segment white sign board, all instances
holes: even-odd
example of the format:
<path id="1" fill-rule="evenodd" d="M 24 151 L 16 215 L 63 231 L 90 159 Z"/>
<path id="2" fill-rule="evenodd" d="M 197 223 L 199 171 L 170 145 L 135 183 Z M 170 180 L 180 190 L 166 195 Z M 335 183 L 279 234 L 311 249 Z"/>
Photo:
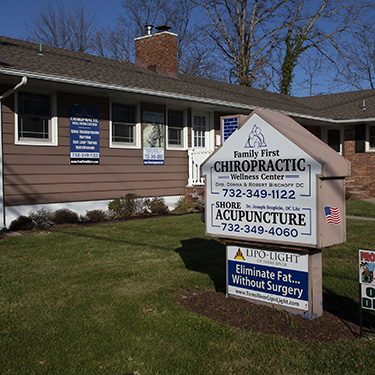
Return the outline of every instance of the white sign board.
<path id="1" fill-rule="evenodd" d="M 256 113 L 247 120 L 245 124 L 231 135 L 222 147 L 205 162 L 202 173 L 206 175 L 206 232 L 210 235 L 228 238 L 249 240 L 257 242 L 279 242 L 291 244 L 317 245 L 317 218 L 316 214 L 317 198 L 317 183 L 316 175 L 321 173 L 321 164 L 263 119 Z"/>
<path id="2" fill-rule="evenodd" d="M 288 252 L 272 251 L 254 248 L 233 246 L 227 246 L 227 294 L 244 298 L 248 298 L 300 310 L 308 311 L 308 255 Z"/>

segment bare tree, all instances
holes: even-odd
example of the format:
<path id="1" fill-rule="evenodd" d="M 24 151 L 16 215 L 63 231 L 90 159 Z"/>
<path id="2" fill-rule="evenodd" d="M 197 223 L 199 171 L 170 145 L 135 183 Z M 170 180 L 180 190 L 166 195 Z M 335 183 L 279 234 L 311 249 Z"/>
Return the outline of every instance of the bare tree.
<path id="1" fill-rule="evenodd" d="M 123 30 L 127 30 L 131 40 L 144 34 L 146 25 L 151 25 L 158 26 L 166 24 L 172 27 L 171 31 L 178 35 L 177 44 L 177 55 L 179 70 L 181 72 L 213 78 L 217 78 L 218 65 L 216 60 L 212 58 L 212 48 L 207 41 L 207 32 L 204 24 L 200 16 L 194 13 L 196 6 L 192 0 L 124 0 L 122 4 L 124 12 L 119 19 L 119 25 Z M 135 52 L 132 46 L 131 56 Z"/>
<path id="2" fill-rule="evenodd" d="M 300 92 L 305 96 L 309 96 L 323 94 L 321 86 L 321 76 L 327 77 L 327 73 L 325 61 L 323 55 L 315 50 L 310 51 L 305 53 L 304 56 L 301 56 L 301 60 L 297 67 L 299 79 L 296 82 L 294 90 L 293 89 L 294 93 Z"/>
<path id="3" fill-rule="evenodd" d="M 279 17 L 279 9 L 287 0 L 204 0 L 199 3 L 206 11 L 211 21 L 211 37 L 219 48 L 234 67 L 236 79 L 240 85 L 253 86 L 259 73 L 264 74 L 263 70 L 268 56 L 273 49 L 280 31 L 284 26 Z"/>
<path id="4" fill-rule="evenodd" d="M 365 24 L 359 32 L 354 33 L 352 38 L 345 43 L 340 51 L 340 75 L 338 79 L 347 86 L 360 90 L 367 89 L 375 89 L 375 42 L 374 38 L 375 32 L 375 23 Z"/>
<path id="5" fill-rule="evenodd" d="M 41 7 L 34 11 L 31 16 L 30 21 L 26 23 L 26 32 L 29 40 L 35 42 L 57 47 L 83 52 L 89 52 L 92 48 L 92 38 L 94 34 L 95 21 L 96 15 L 85 7 L 79 0 L 75 0 L 68 4 L 60 0 L 47 1 L 42 4 Z"/>
<path id="6" fill-rule="evenodd" d="M 168 8 L 169 4 L 168 0 L 123 0 L 122 5 L 125 11 L 119 18 L 119 23 L 125 27 L 128 28 L 133 38 L 143 35 L 145 30 L 145 25 L 161 25 L 166 23 L 165 10 Z"/>
<path id="7" fill-rule="evenodd" d="M 116 27 L 112 29 L 108 27 L 98 30 L 95 35 L 93 41 L 93 49 L 96 54 L 100 56 L 114 59 L 125 62 L 130 62 L 130 55 L 132 50 L 132 46 L 134 43 L 133 39 L 129 35 L 129 31 L 122 27 L 116 24 Z"/>
<path id="8" fill-rule="evenodd" d="M 281 77 L 279 87 L 279 91 L 284 94 L 290 94 L 292 83 L 294 76 L 294 70 L 301 55 L 313 47 L 319 50 L 320 54 L 327 56 L 327 52 L 330 48 L 327 43 L 332 46 L 337 45 L 337 36 L 346 31 L 350 31 L 363 14 L 364 10 L 372 5 L 367 2 L 360 2 L 356 0 L 293 0 L 285 3 L 289 17 L 285 20 L 286 30 L 286 34 L 283 39 L 284 49 L 284 55 L 281 66 Z"/>

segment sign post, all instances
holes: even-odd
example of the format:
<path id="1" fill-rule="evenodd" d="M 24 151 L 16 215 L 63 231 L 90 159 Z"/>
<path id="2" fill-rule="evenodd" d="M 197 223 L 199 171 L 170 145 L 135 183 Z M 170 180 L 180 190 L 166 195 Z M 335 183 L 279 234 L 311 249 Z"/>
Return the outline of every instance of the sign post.
<path id="1" fill-rule="evenodd" d="M 349 175 L 349 162 L 293 120 L 280 113 L 256 109 L 250 116 L 237 115 L 238 129 L 228 136 L 224 144 L 206 160 L 202 167 L 202 174 L 206 176 L 206 234 L 224 239 L 227 243 L 227 294 L 281 306 L 311 318 L 322 315 L 321 248 L 346 241 L 344 177 Z M 242 253 L 243 260 L 236 252 Z M 226 124 L 224 116 L 221 123 Z"/>

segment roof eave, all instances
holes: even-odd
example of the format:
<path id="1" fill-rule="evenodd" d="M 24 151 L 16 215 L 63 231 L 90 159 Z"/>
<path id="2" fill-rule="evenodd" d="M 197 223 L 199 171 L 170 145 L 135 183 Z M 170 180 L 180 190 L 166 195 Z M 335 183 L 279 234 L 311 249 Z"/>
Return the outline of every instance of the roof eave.
<path id="1" fill-rule="evenodd" d="M 213 99 L 196 96 L 187 95 L 170 92 L 149 89 L 137 87 L 123 86 L 114 84 L 110 84 L 96 81 L 91 81 L 68 77 L 21 70 L 7 69 L 0 66 L 0 74 L 24 77 L 41 80 L 89 87 L 137 94 L 148 95 L 172 99 L 178 99 L 192 102 L 223 106 L 233 108 L 252 111 L 257 108 L 274 111 L 276 110 L 290 117 L 296 117 L 308 120 L 312 120 L 322 122 L 327 122 L 333 124 L 347 124 L 360 122 L 366 122 L 375 121 L 375 118 L 367 118 L 339 119 L 335 119 L 308 115 L 289 111 L 281 110 L 274 108 L 263 107 Z"/>

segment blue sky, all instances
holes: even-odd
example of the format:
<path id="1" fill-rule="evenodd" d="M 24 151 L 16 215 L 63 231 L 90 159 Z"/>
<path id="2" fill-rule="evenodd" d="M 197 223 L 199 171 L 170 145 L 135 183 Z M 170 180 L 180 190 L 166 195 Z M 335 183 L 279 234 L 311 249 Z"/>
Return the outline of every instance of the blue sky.
<path id="1" fill-rule="evenodd" d="M 43 1 L 41 0 L 0 0 L 0 35 L 6 36 L 19 39 L 26 39 L 25 24 L 32 14 L 33 9 L 39 9 Z M 98 27 L 107 26 L 113 26 L 123 9 L 121 5 L 122 0 L 81 0 L 82 3 L 86 5 L 88 9 L 96 13 L 96 21 Z M 314 94 L 321 93 L 336 92 L 330 87 L 331 79 L 330 75 L 327 70 L 323 70 L 316 75 L 314 79 Z M 309 96 L 309 89 L 306 84 L 299 86 L 295 83 L 305 76 L 298 65 L 295 71 L 295 82 L 293 85 L 293 94 L 297 96 Z M 66 0 L 68 5 L 72 0 Z"/>
<path id="2" fill-rule="evenodd" d="M 20 39 L 25 39 L 25 33 L 24 26 L 31 15 L 33 10 L 39 8 L 41 1 L 37 0 L 0 0 L 0 35 Z M 123 9 L 121 6 L 122 0 L 81 0 L 83 4 L 86 4 L 88 9 L 96 12 L 98 26 L 103 26 L 110 25 L 112 22 L 117 20 L 118 15 Z"/>

